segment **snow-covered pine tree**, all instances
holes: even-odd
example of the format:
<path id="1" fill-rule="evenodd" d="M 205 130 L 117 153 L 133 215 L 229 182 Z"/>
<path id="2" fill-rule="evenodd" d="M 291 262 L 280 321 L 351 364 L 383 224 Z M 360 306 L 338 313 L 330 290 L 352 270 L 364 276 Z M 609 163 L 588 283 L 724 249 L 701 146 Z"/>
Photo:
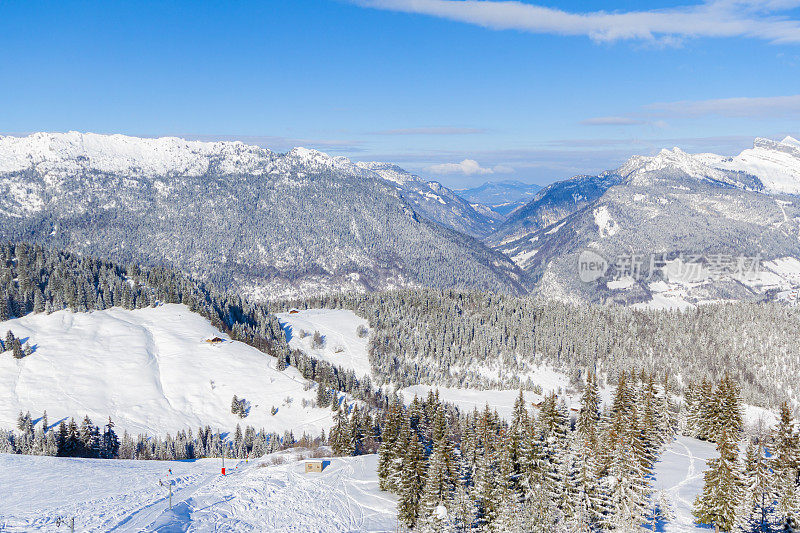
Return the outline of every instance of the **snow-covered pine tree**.
<path id="1" fill-rule="evenodd" d="M 16 339 L 14 335 L 11 330 L 8 330 L 6 334 L 5 341 L 3 345 L 5 351 L 10 350 L 11 350 Z"/>
<path id="2" fill-rule="evenodd" d="M 497 506 L 494 521 L 490 524 L 491 530 L 499 533 L 518 530 L 519 501 L 513 480 L 514 472 L 514 467 L 511 455 L 511 444 L 505 430 L 501 429 L 499 437 L 499 448 L 497 452 L 496 479 L 493 496 Z"/>
<path id="3" fill-rule="evenodd" d="M 671 440 L 677 428 L 677 419 L 674 406 L 671 398 L 672 394 L 672 388 L 670 380 L 670 375 L 669 371 L 665 371 L 662 376 L 659 398 L 659 407 L 658 411 L 659 419 L 659 429 L 664 437 L 663 441 Z"/>
<path id="4" fill-rule="evenodd" d="M 594 449 L 597 445 L 597 436 L 600 413 L 599 407 L 600 403 L 596 378 L 595 374 L 591 371 L 587 373 L 586 383 L 581 396 L 581 406 L 577 420 L 576 429 L 581 438 L 590 448 Z"/>
<path id="5" fill-rule="evenodd" d="M 617 440 L 612 455 L 613 459 L 609 471 L 609 475 L 606 480 L 608 497 L 608 514 L 605 519 L 607 526 L 625 531 L 635 530 L 646 522 L 650 493 L 650 489 L 647 479 L 647 473 L 635 451 L 631 435 L 632 432 L 624 432 Z"/>
<path id="6" fill-rule="evenodd" d="M 704 474 L 704 484 L 703 489 L 694 502 L 693 514 L 699 523 L 712 526 L 717 531 L 731 531 L 736 523 L 737 511 L 741 507 L 742 495 L 742 479 L 738 459 L 738 432 L 730 431 L 723 426 L 717 438 L 717 449 L 720 457 L 707 461 L 708 468 Z"/>
<path id="7" fill-rule="evenodd" d="M 637 436 L 642 447 L 641 454 L 641 461 L 647 472 L 650 471 L 656 459 L 664 437 L 659 429 L 657 408 L 658 399 L 653 376 L 648 376 L 642 396 L 643 404 L 639 410 L 639 419 L 637 420 L 639 428 Z"/>
<path id="8" fill-rule="evenodd" d="M 746 450 L 743 474 L 743 489 L 740 507 L 737 511 L 737 525 L 740 530 L 746 533 L 771 531 L 775 519 L 774 514 L 774 504 L 777 494 L 774 477 L 769 467 L 769 461 L 765 454 L 765 449 L 759 439 L 759 443 L 749 442 Z"/>
<path id="9" fill-rule="evenodd" d="M 455 531 L 461 533 L 465 533 L 473 530 L 474 522 L 475 524 L 477 510 L 475 502 L 466 488 L 462 483 L 459 483 L 456 488 L 450 509 L 450 513 Z"/>
<path id="10" fill-rule="evenodd" d="M 409 528 L 413 528 L 416 524 L 420 511 L 420 501 L 425 478 L 425 459 L 423 449 L 415 432 L 410 437 L 402 462 L 402 468 L 399 488 L 398 511 L 398 519 Z"/>
<path id="11" fill-rule="evenodd" d="M 381 443 L 379 447 L 378 474 L 380 490 L 393 491 L 397 489 L 393 474 L 395 471 L 394 464 L 396 459 L 395 452 L 395 444 L 399 437 L 403 417 L 402 406 L 398 401 L 394 401 L 389 405 L 382 429 L 381 438 Z"/>
<path id="12" fill-rule="evenodd" d="M 496 479 L 495 450 L 492 444 L 488 446 L 482 446 L 477 450 L 475 468 L 471 493 L 471 497 L 475 500 L 478 511 L 478 523 L 481 528 L 489 529 L 497 516 L 499 503 L 496 497 Z"/>
<path id="13" fill-rule="evenodd" d="M 509 434 L 510 438 L 510 448 L 511 458 L 515 474 L 519 475 L 523 470 L 523 465 L 529 452 L 525 448 L 527 444 L 526 434 L 528 430 L 529 422 L 529 418 L 522 389 L 521 389 L 513 407 L 512 418 Z"/>
<path id="14" fill-rule="evenodd" d="M 744 418 L 741 394 L 739 387 L 727 373 L 720 382 L 717 391 L 717 401 L 719 418 L 717 422 L 719 428 L 724 427 L 733 432 L 741 432 L 744 428 Z"/>
<path id="15" fill-rule="evenodd" d="M 607 511 L 599 479 L 597 475 L 597 465 L 595 460 L 596 444 L 593 446 L 588 438 L 583 435 L 576 433 L 570 444 L 571 451 L 570 455 L 573 459 L 568 479 L 570 484 L 574 487 L 573 492 L 574 499 L 570 502 L 572 511 L 571 516 L 574 531 L 587 531 L 598 528 L 602 525 L 603 516 Z"/>
<path id="16" fill-rule="evenodd" d="M 699 434 L 700 417 L 699 388 L 695 381 L 690 381 L 684 386 L 683 393 L 683 400 L 681 405 L 680 418 L 679 424 L 683 432 L 687 436 L 695 437 Z"/>
<path id="17" fill-rule="evenodd" d="M 788 403 L 781 403 L 779 414 L 779 421 L 773 439 L 775 448 L 772 460 L 772 467 L 776 477 L 777 502 L 776 511 L 783 530 L 789 532 L 800 530 L 800 434 L 795 430 L 794 423 Z"/>
<path id="18" fill-rule="evenodd" d="M 352 455 L 354 451 L 353 442 L 353 438 L 350 431 L 350 424 L 347 415 L 343 409 L 339 408 L 334 416 L 334 425 L 331 429 L 329 436 L 331 446 L 335 454 L 341 456 Z"/>
<path id="19" fill-rule="evenodd" d="M 104 427 L 100 452 L 100 457 L 105 458 L 112 459 L 118 456 L 120 444 L 119 440 L 114 430 L 115 425 L 109 416 L 107 424 Z"/>

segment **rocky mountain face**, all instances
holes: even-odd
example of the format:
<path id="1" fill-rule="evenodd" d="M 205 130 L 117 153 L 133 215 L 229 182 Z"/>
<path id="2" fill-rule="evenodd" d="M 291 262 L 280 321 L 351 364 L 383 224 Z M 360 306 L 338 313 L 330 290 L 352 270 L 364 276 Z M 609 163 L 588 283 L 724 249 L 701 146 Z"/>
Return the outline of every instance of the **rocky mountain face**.
<path id="1" fill-rule="evenodd" d="M 651 305 L 681 306 L 704 301 L 790 297 L 800 283 L 800 229 L 800 179 L 800 142 L 788 137 L 780 142 L 757 138 L 753 148 L 733 158 L 709 154 L 690 155 L 678 149 L 664 150 L 654 157 L 635 156 L 618 169 L 595 176 L 579 176 L 544 188 L 535 199 L 512 216 L 488 240 L 531 275 L 538 293 L 566 300 Z"/>
<path id="2" fill-rule="evenodd" d="M 359 164 L 299 147 L 283 155 L 256 146 L 227 142 L 205 143 L 172 138 L 149 139 L 72 133 L 39 133 L 26 137 L 0 137 L 0 238 L 33 241 L 119 261 L 169 265 L 224 287 L 234 288 L 257 298 L 274 298 L 343 290 L 379 290 L 408 286 L 456 287 L 516 293 L 525 292 L 526 275 L 505 256 L 462 232 L 485 236 L 492 223 L 447 189 L 411 176 L 401 183 L 390 175 L 403 172 L 374 164 Z"/>

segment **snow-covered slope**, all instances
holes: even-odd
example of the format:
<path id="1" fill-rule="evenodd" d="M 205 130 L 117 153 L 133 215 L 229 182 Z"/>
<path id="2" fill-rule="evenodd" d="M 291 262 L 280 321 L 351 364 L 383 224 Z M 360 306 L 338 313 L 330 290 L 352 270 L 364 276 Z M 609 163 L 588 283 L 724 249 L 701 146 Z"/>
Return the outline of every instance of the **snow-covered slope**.
<path id="1" fill-rule="evenodd" d="M 700 153 L 697 158 L 706 160 L 708 164 L 719 168 L 744 172 L 756 176 L 768 191 L 795 194 L 800 193 L 800 141 L 788 136 L 781 141 L 774 141 L 769 139 L 757 138 L 752 149 L 745 150 L 737 156 L 732 158 L 721 158 Z"/>
<path id="2" fill-rule="evenodd" d="M 0 323 L 0 332 L 9 330 L 35 347 L 35 352 L 19 361 L 8 352 L 0 354 L 0 428 L 14 428 L 18 411 L 30 411 L 36 420 L 46 408 L 52 425 L 64 417 L 89 415 L 96 424 L 110 416 L 120 428 L 133 433 L 163 434 L 210 425 L 213 430 L 230 431 L 239 423 L 282 433 L 290 429 L 299 435 L 305 432 L 315 435 L 332 425 L 330 410 L 301 406 L 302 399 L 314 400 L 315 390 L 303 390 L 308 383 L 291 367 L 282 372 L 275 370 L 275 359 L 245 344 L 229 341 L 214 346 L 204 341 L 215 337 L 226 338 L 206 320 L 182 305 L 170 304 L 130 311 L 117 308 L 89 313 L 56 312 L 50 315 L 36 314 Z M 229 411 L 233 395 L 246 399 L 251 405 L 249 415 L 243 420 Z M 271 415 L 271 406 L 278 407 L 278 413 Z"/>
<path id="3" fill-rule="evenodd" d="M 427 181 L 395 165 L 377 162 L 358 162 L 359 167 L 371 171 L 387 181 L 393 183 L 408 201 L 425 216 L 445 226 L 476 237 L 484 237 L 493 231 L 503 218 L 482 205 L 477 207 L 437 181 Z"/>
<path id="4" fill-rule="evenodd" d="M 739 187 L 748 186 L 757 189 L 762 187 L 766 192 L 795 194 L 800 193 L 800 141 L 788 136 L 780 141 L 762 138 L 755 138 L 753 148 L 745 150 L 736 156 L 730 157 L 711 153 L 689 154 L 678 148 L 663 150 L 653 157 L 637 156 L 632 158 L 615 172 L 624 177 L 637 177 L 660 170 L 679 170 L 696 179 L 713 180 Z"/>
<path id="5" fill-rule="evenodd" d="M 140 138 L 121 135 L 104 135 L 74 132 L 52 133 L 39 132 L 26 137 L 0 136 L 0 173 L 9 173 L 32 169 L 56 177 L 84 170 L 93 170 L 110 173 L 128 173 L 144 176 L 164 176 L 179 174 L 198 176 L 207 173 L 215 163 L 223 164 L 223 170 L 258 173 L 266 172 L 268 163 L 276 157 L 268 150 L 238 142 L 210 142 L 189 141 L 174 137 L 154 138 Z"/>
<path id="6" fill-rule="evenodd" d="M 357 329 L 362 326 L 368 330 L 369 322 L 349 310 L 335 309 L 309 309 L 277 314 L 291 348 L 301 350 L 315 358 L 324 360 L 346 369 L 352 370 L 359 376 L 372 376 L 368 353 L 368 337 L 359 337 Z M 323 336 L 323 344 L 320 348 L 313 345 L 313 334 L 318 331 Z"/>
<path id="7" fill-rule="evenodd" d="M 659 525 L 664 527 L 658 530 L 670 533 L 684 533 L 690 531 L 708 531 L 708 528 L 697 525 L 692 514 L 694 500 L 702 490 L 704 481 L 703 474 L 707 467 L 706 461 L 718 456 L 713 444 L 688 437 L 678 436 L 662 453 L 659 460 L 654 467 L 654 477 L 652 484 L 654 491 L 665 494 L 674 517 L 672 521 Z"/>
<path id="8" fill-rule="evenodd" d="M 297 460 L 298 451 L 286 451 L 248 462 L 226 462 L 229 474 L 221 477 L 217 458 L 185 462 L 78 459 L 0 454 L 0 524 L 6 532 L 70 530 L 64 521 L 75 518 L 75 531 L 99 532 L 120 531 L 154 531 L 165 532 L 188 531 L 292 531 L 297 532 L 394 531 L 396 526 L 396 499 L 378 489 L 376 455 L 332 459 L 321 474 L 303 473 L 303 462 Z M 173 510 L 169 510 L 168 487 L 171 483 Z M 287 463 L 271 465 L 276 459 Z"/>

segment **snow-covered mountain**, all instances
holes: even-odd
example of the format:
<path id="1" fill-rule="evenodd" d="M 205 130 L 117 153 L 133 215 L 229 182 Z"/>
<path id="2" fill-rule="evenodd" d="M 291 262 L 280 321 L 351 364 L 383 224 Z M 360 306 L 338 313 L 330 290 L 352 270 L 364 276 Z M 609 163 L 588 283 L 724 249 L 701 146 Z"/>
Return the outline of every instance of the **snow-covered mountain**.
<path id="1" fill-rule="evenodd" d="M 800 183 L 800 143 L 789 137 L 779 142 L 756 138 L 754 147 L 732 158 L 711 154 L 689 154 L 679 149 L 664 150 L 653 156 L 634 156 L 619 168 L 596 176 L 580 176 L 548 186 L 487 239 L 533 276 L 539 293 L 568 300 L 675 305 L 717 300 L 785 297 L 800 285 L 800 266 L 793 258 L 800 257 Z M 588 283 L 579 276 L 578 258 L 588 250 L 604 261 L 605 274 Z M 646 275 L 644 279 L 635 272 L 629 276 L 621 262 L 632 258 Z M 757 275 L 744 277 L 733 275 L 745 265 L 757 264 Z M 717 272 L 721 258 L 727 262 L 724 273 Z M 685 276 L 688 268 L 700 269 L 696 275 Z"/>
<path id="2" fill-rule="evenodd" d="M 358 162 L 358 166 L 373 172 L 382 178 L 395 184 L 398 190 L 422 215 L 443 225 L 469 235 L 481 238 L 486 236 L 496 229 L 503 217 L 479 204 L 472 204 L 454 192 L 435 181 L 427 181 L 392 164 L 375 162 Z"/>
<path id="3" fill-rule="evenodd" d="M 147 139 L 124 136 L 71 133 L 35 133 L 27 137 L 0 137 L 0 238 L 30 240 L 117 260 L 170 265 L 204 279 L 263 298 L 343 290 L 372 290 L 406 286 L 463 287 L 515 292 L 523 291 L 524 275 L 510 260 L 460 231 L 485 236 L 492 222 L 441 185 L 427 182 L 386 165 L 360 164 L 300 147 L 283 154 L 237 142 L 201 142 L 170 138 Z"/>

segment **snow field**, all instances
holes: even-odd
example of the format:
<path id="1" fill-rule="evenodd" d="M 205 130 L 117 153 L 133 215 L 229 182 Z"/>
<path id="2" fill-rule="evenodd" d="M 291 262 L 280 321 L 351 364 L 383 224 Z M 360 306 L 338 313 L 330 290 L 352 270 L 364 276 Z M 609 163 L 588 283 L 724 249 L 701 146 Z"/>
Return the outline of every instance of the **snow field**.
<path id="1" fill-rule="evenodd" d="M 333 424 L 330 410 L 302 406 L 302 399 L 313 400 L 316 395 L 312 385 L 292 367 L 280 372 L 275 369 L 275 359 L 245 344 L 231 341 L 202 317 L 177 304 L 130 311 L 118 308 L 90 313 L 57 312 L 49 315 L 37 314 L 0 323 L 0 332 L 10 331 L 37 348 L 33 354 L 20 360 L 14 359 L 9 351 L 0 355 L 0 428 L 15 429 L 18 411 L 30 411 L 36 421 L 46 408 L 50 424 L 57 424 L 62 418 L 88 414 L 95 424 L 101 424 L 111 415 L 120 435 L 125 429 L 132 433 L 165 434 L 210 425 L 213 431 L 232 431 L 238 423 L 281 433 L 291 429 L 298 437 L 304 432 L 316 435 Z M 250 402 L 250 414 L 243 420 L 229 411 L 233 394 Z M 212 345 L 204 341 L 214 337 L 226 339 L 223 343 Z M 275 415 L 270 414 L 272 405 L 279 409 Z"/>
<path id="2" fill-rule="evenodd" d="M 313 357 L 353 371 L 360 377 L 371 376 L 371 368 L 368 356 L 368 337 L 360 338 L 357 333 L 358 326 L 363 326 L 369 329 L 369 322 L 349 310 L 333 309 L 310 309 L 277 314 L 279 321 L 284 329 L 290 347 L 300 350 Z M 324 344 L 320 349 L 312 346 L 314 331 L 319 331 L 324 338 Z M 301 330 L 308 334 L 305 338 L 300 337 Z"/>
<path id="3" fill-rule="evenodd" d="M 57 519 L 75 518 L 76 531 L 255 531 L 334 532 L 357 531 L 393 531 L 396 526 L 396 499 L 378 489 L 376 455 L 329 459 L 330 463 L 321 474 L 304 473 L 304 462 L 291 450 L 248 462 L 226 461 L 229 475 L 220 476 L 220 459 L 205 459 L 194 461 L 137 461 L 57 458 L 0 454 L 0 487 L 8 488 L 0 499 L 0 527 L 5 531 L 51 531 L 56 529 Z M 173 487 L 173 508 L 169 510 L 168 483 Z M 271 465 L 274 456 L 285 458 L 286 464 Z"/>

